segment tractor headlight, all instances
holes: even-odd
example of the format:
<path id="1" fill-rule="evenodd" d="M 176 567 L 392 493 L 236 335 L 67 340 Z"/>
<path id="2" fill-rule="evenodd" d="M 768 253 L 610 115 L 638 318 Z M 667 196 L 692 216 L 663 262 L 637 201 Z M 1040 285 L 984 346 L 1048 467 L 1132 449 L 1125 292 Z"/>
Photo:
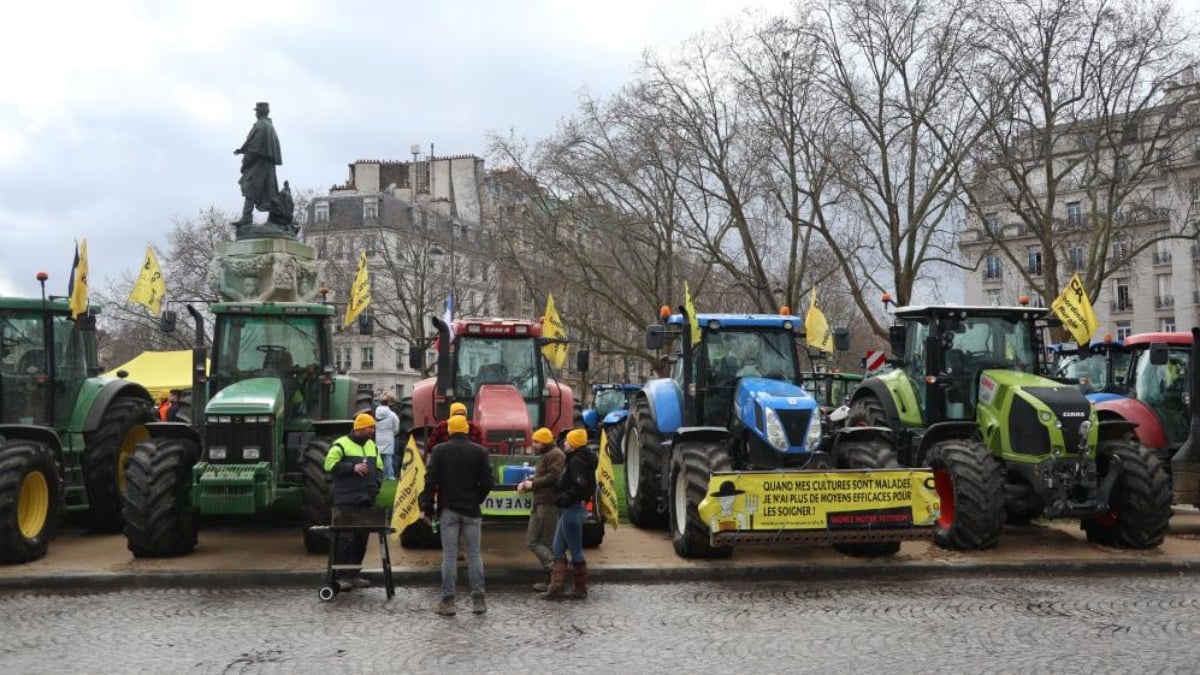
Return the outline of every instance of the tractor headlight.
<path id="1" fill-rule="evenodd" d="M 811 416 L 806 437 L 806 449 L 813 451 L 818 447 L 822 439 L 822 426 L 821 417 L 818 411 L 814 410 Z"/>
<path id="2" fill-rule="evenodd" d="M 1085 420 L 1080 423 L 1079 430 L 1079 439 L 1080 447 L 1084 448 L 1088 447 L 1088 440 L 1090 432 L 1094 424 L 1089 420 Z"/>
<path id="3" fill-rule="evenodd" d="M 777 413 L 772 408 L 764 408 L 765 431 L 767 440 L 770 444 L 780 450 L 786 450 L 788 446 L 788 440 L 782 423 Z"/>
<path id="4" fill-rule="evenodd" d="M 232 417 L 227 415 L 223 416 L 214 416 L 213 419 L 214 423 L 223 424 L 228 424 L 232 422 Z"/>
<path id="5" fill-rule="evenodd" d="M 243 459 L 250 460 L 258 460 L 260 457 L 260 446 L 245 446 L 242 451 Z"/>
<path id="6" fill-rule="evenodd" d="M 227 456 L 227 448 L 223 446 L 210 446 L 208 450 L 208 455 L 210 460 L 225 460 Z"/>
<path id="7" fill-rule="evenodd" d="M 1052 417 L 1052 413 L 1046 410 L 1042 410 L 1039 414 L 1040 420 L 1043 422 L 1050 422 Z"/>

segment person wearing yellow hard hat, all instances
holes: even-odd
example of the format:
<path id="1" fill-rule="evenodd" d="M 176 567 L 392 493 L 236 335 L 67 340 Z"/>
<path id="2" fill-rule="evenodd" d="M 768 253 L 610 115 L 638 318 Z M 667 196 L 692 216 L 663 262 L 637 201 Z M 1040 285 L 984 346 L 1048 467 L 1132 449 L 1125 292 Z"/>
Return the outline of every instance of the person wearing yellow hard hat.
<path id="1" fill-rule="evenodd" d="M 360 413 L 354 419 L 351 432 L 332 442 L 323 467 L 332 477 L 333 523 L 368 523 L 376 514 L 374 504 L 382 483 L 383 464 L 374 441 L 376 426 L 375 418 L 370 413 Z M 368 544 L 368 533 L 340 533 L 336 538 L 335 565 L 361 565 Z M 370 586 L 369 581 L 354 569 L 337 569 L 334 575 L 340 590 L 345 591 Z"/>
<path id="2" fill-rule="evenodd" d="M 448 419 L 438 423 L 430 433 L 426 441 L 426 448 L 431 449 L 437 445 L 449 440 L 450 434 L 447 427 Z M 464 403 L 455 401 L 450 405 L 448 417 L 461 416 L 467 419 L 467 409 Z M 482 432 L 478 426 L 468 421 L 468 437 L 473 443 L 482 444 Z"/>
<path id="3" fill-rule="evenodd" d="M 548 588 L 554 557 L 551 550 L 560 515 L 556 500 L 555 485 L 565 469 L 565 454 L 555 443 L 553 434 L 550 429 L 543 427 L 535 431 L 532 436 L 532 448 L 539 458 L 532 477 L 525 480 L 516 486 L 519 492 L 532 491 L 533 505 L 526 533 L 527 547 L 539 560 L 548 580 L 534 585 L 534 591 L 545 592 Z"/>
<path id="4" fill-rule="evenodd" d="M 572 429 L 566 436 L 566 467 L 555 486 L 556 502 L 560 509 L 560 516 L 552 548 L 553 562 L 549 585 L 543 598 L 555 600 L 564 598 L 583 599 L 588 596 L 588 572 L 582 544 L 584 520 L 586 516 L 586 503 L 594 498 L 597 488 L 595 475 L 598 464 L 598 455 L 587 446 L 588 437 L 585 429 Z M 574 587 L 569 595 L 564 592 L 568 550 L 574 572 Z"/>

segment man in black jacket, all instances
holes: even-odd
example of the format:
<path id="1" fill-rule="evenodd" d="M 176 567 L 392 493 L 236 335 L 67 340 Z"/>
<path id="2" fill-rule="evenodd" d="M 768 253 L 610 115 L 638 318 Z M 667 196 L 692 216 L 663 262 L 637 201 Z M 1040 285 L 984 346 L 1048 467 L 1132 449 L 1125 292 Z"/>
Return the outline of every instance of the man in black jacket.
<path id="1" fill-rule="evenodd" d="M 325 459 L 325 471 L 332 474 L 333 520 L 335 524 L 370 525 L 373 518 L 382 516 L 373 506 L 382 482 L 383 465 L 373 439 L 375 434 L 375 421 L 373 416 L 364 413 L 356 416 L 351 433 L 338 439 L 332 443 Z M 355 533 L 351 534 L 343 533 L 336 538 L 335 565 L 361 565 L 367 547 L 368 533 Z M 354 570 L 338 570 L 338 587 L 342 591 L 369 586 L 369 581 Z"/>
<path id="2" fill-rule="evenodd" d="M 469 423 L 465 417 L 456 415 L 449 418 L 447 426 L 451 438 L 433 449 L 425 479 L 425 488 L 421 496 L 421 506 L 428 520 L 438 516 L 443 550 L 442 573 L 442 599 L 435 611 L 448 617 L 455 614 L 458 545 L 460 532 L 465 540 L 468 570 L 474 613 L 479 614 L 486 612 L 483 562 L 480 551 L 481 525 L 481 505 L 493 487 L 494 482 L 487 450 L 468 439 Z"/>

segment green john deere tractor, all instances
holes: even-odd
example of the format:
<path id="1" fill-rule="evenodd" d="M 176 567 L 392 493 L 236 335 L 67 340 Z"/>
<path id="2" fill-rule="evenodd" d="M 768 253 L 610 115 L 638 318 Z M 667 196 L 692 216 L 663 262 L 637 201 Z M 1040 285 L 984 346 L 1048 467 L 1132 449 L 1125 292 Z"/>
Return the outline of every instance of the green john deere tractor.
<path id="1" fill-rule="evenodd" d="M 983 549 L 996 545 L 1005 521 L 1020 523 L 1039 516 L 1049 518 L 1079 518 L 1090 542 L 1126 548 L 1150 548 L 1162 542 L 1171 512 L 1171 486 L 1160 460 L 1134 440 L 1131 422 L 1099 420 L 1097 413 L 1078 388 L 1043 376 L 1039 357 L 1044 351 L 1042 332 L 1048 324 L 1048 309 L 1028 307 L 915 306 L 896 309 L 890 336 L 893 354 L 903 355 L 894 370 L 865 380 L 853 396 L 848 426 L 873 428 L 896 449 L 902 465 L 931 467 L 942 506 L 935 528 L 935 541 L 944 548 L 963 550 Z"/>
<path id="2" fill-rule="evenodd" d="M 331 442 L 351 429 L 353 413 L 371 408 L 370 394 L 361 394 L 352 378 L 334 375 L 331 356 L 333 308 L 329 305 L 294 302 L 231 302 L 211 305 L 215 320 L 210 376 L 205 374 L 204 320 L 193 306 L 186 307 L 196 321 L 197 346 L 193 350 L 193 393 L 191 422 L 162 422 L 149 425 L 150 439 L 138 444 L 127 467 L 124 516 L 127 545 L 136 557 L 166 557 L 189 554 L 197 544 L 199 515 L 251 515 L 267 512 L 301 512 L 306 548 L 311 552 L 328 551 L 329 541 L 323 534 L 310 532 L 309 527 L 328 523 L 331 509 L 329 481 L 323 464 Z"/>
<path id="3" fill-rule="evenodd" d="M 91 311 L 72 320 L 66 301 L 0 297 L 0 563 L 20 563 L 43 558 L 63 513 L 79 513 L 90 530 L 106 532 L 119 531 L 121 524 L 122 469 L 137 442 L 148 437 L 146 424 L 154 419 L 151 396 L 142 386 L 122 380 L 100 377 L 95 341 L 96 317 Z"/>

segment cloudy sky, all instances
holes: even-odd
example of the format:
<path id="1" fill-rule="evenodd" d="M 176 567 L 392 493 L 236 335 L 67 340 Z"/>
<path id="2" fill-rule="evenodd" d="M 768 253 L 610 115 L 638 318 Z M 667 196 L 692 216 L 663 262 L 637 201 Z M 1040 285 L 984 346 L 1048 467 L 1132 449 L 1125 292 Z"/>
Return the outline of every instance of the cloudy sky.
<path id="1" fill-rule="evenodd" d="M 251 126 L 255 101 L 269 100 L 285 157 L 278 175 L 297 189 L 324 189 L 346 179 L 346 164 L 358 157 L 407 158 L 410 145 L 435 143 L 437 154 L 483 154 L 486 133 L 513 129 L 533 140 L 552 131 L 557 120 L 569 114 L 581 89 L 604 94 L 622 85 L 645 47 L 664 49 L 749 7 L 771 12 L 786 11 L 788 0 L 686 0 L 367 2 L 232 2 L 208 0 L 201 2 L 125 2 L 9 3 L 0 30 L 0 251 L 0 294 L 37 294 L 36 270 L 49 271 L 51 293 L 65 292 L 75 239 L 87 237 L 93 285 L 137 267 L 147 243 L 162 244 L 171 219 L 190 217 L 211 204 L 228 211 L 239 210 L 238 158 L 232 155 Z"/>

